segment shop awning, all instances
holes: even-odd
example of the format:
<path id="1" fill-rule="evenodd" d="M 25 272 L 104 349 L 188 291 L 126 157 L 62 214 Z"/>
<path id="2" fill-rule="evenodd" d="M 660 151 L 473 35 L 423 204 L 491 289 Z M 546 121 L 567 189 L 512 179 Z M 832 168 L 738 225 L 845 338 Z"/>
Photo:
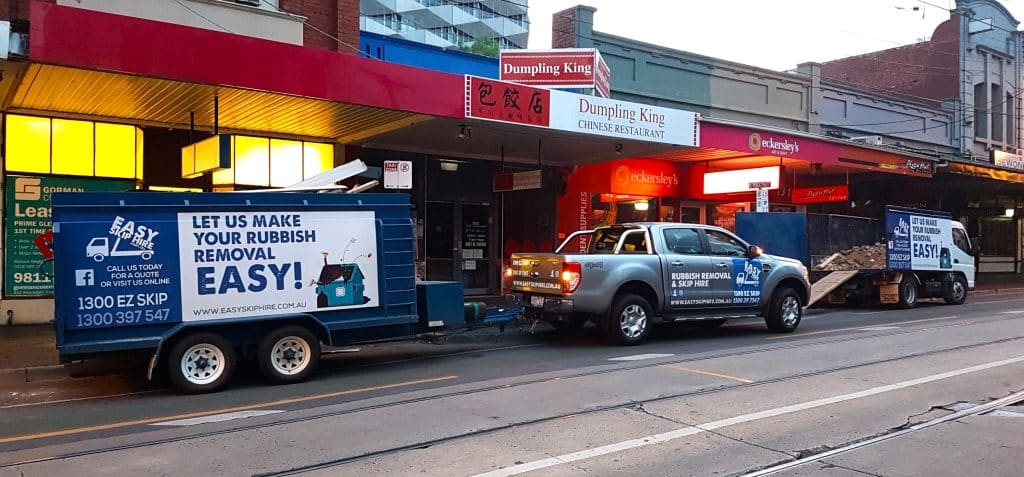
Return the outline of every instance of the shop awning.
<path id="1" fill-rule="evenodd" d="M 1005 182 L 1024 184 L 1024 173 L 995 168 L 989 166 L 956 162 L 949 162 L 945 170 L 951 173 L 980 178 L 1000 181 Z"/>

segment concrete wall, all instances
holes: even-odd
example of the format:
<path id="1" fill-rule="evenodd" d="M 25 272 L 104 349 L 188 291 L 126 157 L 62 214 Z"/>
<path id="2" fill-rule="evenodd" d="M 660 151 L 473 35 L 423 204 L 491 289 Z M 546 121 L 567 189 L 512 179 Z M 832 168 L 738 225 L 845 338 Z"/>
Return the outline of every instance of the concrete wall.
<path id="1" fill-rule="evenodd" d="M 58 5 L 87 9 L 218 31 L 225 31 L 236 34 L 299 45 L 303 45 L 303 17 L 263 8 L 259 8 L 218 0 L 180 0 L 181 4 L 167 0 L 56 0 Z"/>
<path id="2" fill-rule="evenodd" d="M 822 98 L 820 112 L 821 127 L 826 133 L 837 132 L 849 137 L 871 136 L 876 135 L 884 136 L 883 144 L 900 143 L 910 147 L 941 153 L 952 153 L 956 151 L 954 116 L 953 111 L 877 96 L 853 89 L 829 84 L 821 86 Z"/>

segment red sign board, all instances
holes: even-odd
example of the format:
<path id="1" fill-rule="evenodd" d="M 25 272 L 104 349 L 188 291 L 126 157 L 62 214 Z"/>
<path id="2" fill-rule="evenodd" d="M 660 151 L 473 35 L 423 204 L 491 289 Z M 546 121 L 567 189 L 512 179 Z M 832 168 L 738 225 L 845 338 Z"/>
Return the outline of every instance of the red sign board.
<path id="1" fill-rule="evenodd" d="M 841 202 L 849 200 L 849 189 L 847 185 L 836 185 L 834 186 L 804 188 L 793 188 L 791 192 L 791 204 L 797 204 L 823 203 L 830 202 Z"/>
<path id="2" fill-rule="evenodd" d="M 610 192 L 617 194 L 622 194 L 655 197 L 674 197 L 679 195 L 680 178 L 677 166 L 673 163 L 655 160 L 632 159 L 613 162 Z"/>
<path id="3" fill-rule="evenodd" d="M 466 76 L 465 114 L 467 118 L 475 118 L 534 126 L 548 127 L 550 123 L 550 107 L 551 103 L 549 90 L 472 76 Z"/>
<path id="4" fill-rule="evenodd" d="M 555 49 L 551 50 L 503 50 L 500 54 L 500 80 L 551 88 L 595 88 L 603 97 L 609 97 L 610 79 L 610 71 L 597 49 Z"/>
<path id="5" fill-rule="evenodd" d="M 493 188 L 494 192 L 502 192 L 524 190 L 538 189 L 542 188 L 543 180 L 542 170 L 532 170 L 519 172 L 498 174 L 493 177 Z"/>

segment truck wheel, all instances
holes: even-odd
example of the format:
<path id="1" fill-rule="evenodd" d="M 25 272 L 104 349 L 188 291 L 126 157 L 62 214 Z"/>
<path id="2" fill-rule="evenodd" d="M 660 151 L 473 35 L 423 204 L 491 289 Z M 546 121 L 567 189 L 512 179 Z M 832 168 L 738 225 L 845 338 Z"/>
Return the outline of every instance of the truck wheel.
<path id="1" fill-rule="evenodd" d="M 966 279 L 962 276 L 956 275 L 952 281 L 948 282 L 944 288 L 943 297 L 947 304 L 956 305 L 960 305 L 965 302 L 967 295 L 967 284 Z"/>
<path id="2" fill-rule="evenodd" d="M 778 333 L 789 333 L 795 330 L 799 324 L 802 318 L 803 310 L 799 297 L 795 291 L 789 288 L 782 288 L 776 291 L 770 302 L 765 318 L 766 324 L 770 331 Z"/>
<path id="3" fill-rule="evenodd" d="M 649 304 L 644 298 L 633 294 L 625 294 L 615 301 L 607 318 L 606 333 L 609 340 L 617 344 L 629 346 L 641 343 L 648 334 L 652 323 L 653 313 Z"/>
<path id="4" fill-rule="evenodd" d="M 230 379 L 236 365 L 235 353 L 231 343 L 218 334 L 203 332 L 188 335 L 175 344 L 168 358 L 169 375 L 173 384 L 182 391 L 190 394 L 214 392 L 223 387 Z"/>
<path id="5" fill-rule="evenodd" d="M 916 305 L 918 297 L 918 287 L 915 278 L 909 274 L 904 274 L 899 286 L 899 301 L 896 307 L 903 309 L 908 309 L 912 308 Z"/>
<path id="6" fill-rule="evenodd" d="M 299 382 L 307 378 L 315 369 L 319 363 L 321 351 L 319 338 L 306 328 L 301 326 L 289 325 L 276 329 L 264 337 L 259 344 L 257 352 L 257 363 L 262 374 L 269 380 L 278 384 L 289 384 Z"/>

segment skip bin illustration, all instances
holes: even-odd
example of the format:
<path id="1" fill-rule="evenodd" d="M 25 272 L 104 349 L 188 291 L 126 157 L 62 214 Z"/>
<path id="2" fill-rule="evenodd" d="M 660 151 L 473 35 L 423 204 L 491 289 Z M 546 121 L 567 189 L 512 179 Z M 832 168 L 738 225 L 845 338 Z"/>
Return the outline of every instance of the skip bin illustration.
<path id="1" fill-rule="evenodd" d="M 370 298 L 364 296 L 365 287 L 364 282 L 364 275 L 358 264 L 354 263 L 329 264 L 327 259 L 328 254 L 324 253 L 324 265 L 316 282 L 317 304 L 318 308 L 360 305 L 370 302 Z"/>

